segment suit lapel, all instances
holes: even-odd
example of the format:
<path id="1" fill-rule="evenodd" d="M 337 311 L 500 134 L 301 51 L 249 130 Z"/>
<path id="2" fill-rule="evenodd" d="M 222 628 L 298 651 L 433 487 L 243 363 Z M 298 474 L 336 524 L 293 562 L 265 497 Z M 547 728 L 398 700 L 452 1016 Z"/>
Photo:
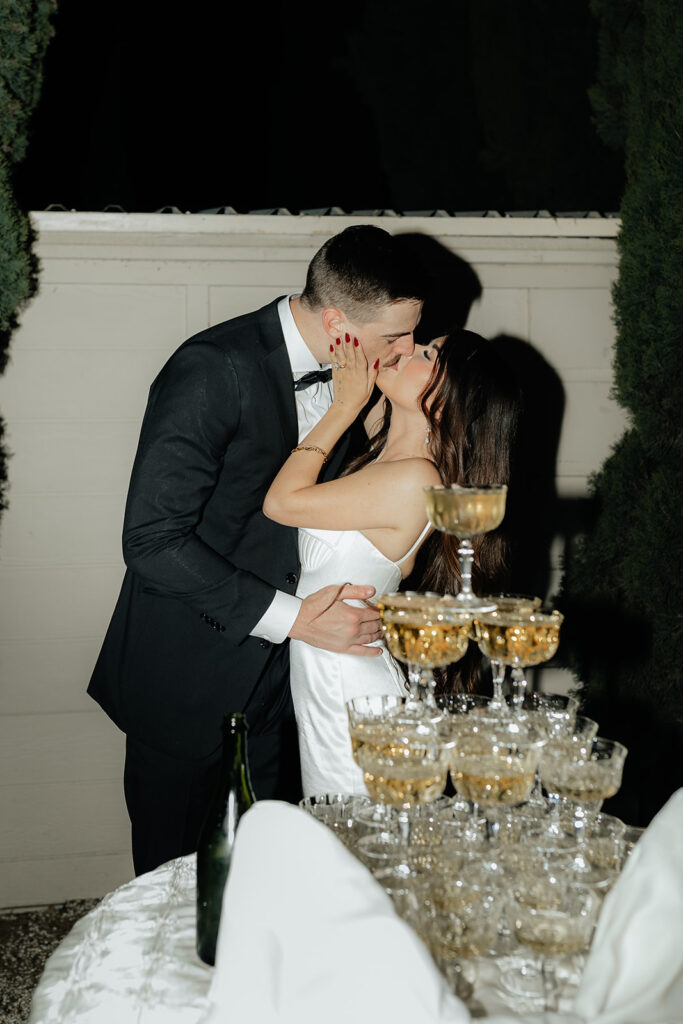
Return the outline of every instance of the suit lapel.
<path id="1" fill-rule="evenodd" d="M 298 430 L 292 371 L 282 331 L 277 307 L 279 299 L 262 310 L 260 318 L 260 331 L 265 353 L 261 359 L 261 364 L 272 399 L 275 412 L 282 431 L 283 441 L 287 452 L 297 443 Z"/>
<path id="2" fill-rule="evenodd" d="M 282 432 L 285 458 L 298 442 L 298 425 L 292 371 L 283 335 L 277 306 L 281 299 L 277 299 L 262 310 L 259 316 L 261 339 L 266 352 L 260 361 L 271 395 Z M 339 474 L 347 456 L 350 444 L 351 431 L 347 431 L 339 441 L 330 460 L 325 466 L 321 479 L 325 481 L 333 479 Z"/>

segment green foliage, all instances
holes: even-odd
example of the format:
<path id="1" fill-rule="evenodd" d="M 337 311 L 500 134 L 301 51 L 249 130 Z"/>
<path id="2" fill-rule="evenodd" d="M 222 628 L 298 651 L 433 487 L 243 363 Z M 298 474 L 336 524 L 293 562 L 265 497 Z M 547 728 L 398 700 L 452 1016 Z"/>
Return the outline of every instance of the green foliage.
<path id="1" fill-rule="evenodd" d="M 683 546 L 681 507 L 683 492 L 683 297 L 680 281 L 683 252 L 683 152 L 680 139 L 683 122 L 683 10 L 675 0 L 633 0 L 617 6 L 608 0 L 594 0 L 593 8 L 603 21 L 600 83 L 591 93 L 603 137 L 624 141 L 627 179 L 619 240 L 620 274 L 613 293 L 617 334 L 615 349 L 615 397 L 630 414 L 631 426 L 591 483 L 596 519 L 567 556 L 559 604 L 566 613 L 563 659 L 579 678 L 588 713 L 600 722 L 602 733 L 624 740 L 630 750 L 622 791 L 609 809 L 645 823 L 683 779 L 680 751 L 683 740 L 683 686 L 678 648 L 683 638 Z M 654 768 L 661 785 L 653 787 Z"/>
<path id="2" fill-rule="evenodd" d="M 42 67 L 44 54 L 53 32 L 51 18 L 56 9 L 56 0 L 3 0 L 0 24 L 0 136 L 2 152 L 9 164 L 16 164 L 24 158 L 28 142 L 28 123 L 39 97 L 42 85 Z"/>
<path id="3" fill-rule="evenodd" d="M 14 197 L 13 176 L 17 164 L 24 158 L 28 143 L 28 123 L 39 97 L 42 81 L 42 66 L 44 54 L 53 32 L 50 19 L 56 8 L 56 0 L 3 0 L 0 22 L 0 373 L 4 372 L 8 359 L 10 337 L 17 325 L 19 310 L 37 288 L 37 263 L 32 250 L 32 233 L 27 214 L 18 208 Z M 0 509 L 6 507 L 5 493 L 7 454 L 2 442 L 4 425 L 0 419 Z"/>

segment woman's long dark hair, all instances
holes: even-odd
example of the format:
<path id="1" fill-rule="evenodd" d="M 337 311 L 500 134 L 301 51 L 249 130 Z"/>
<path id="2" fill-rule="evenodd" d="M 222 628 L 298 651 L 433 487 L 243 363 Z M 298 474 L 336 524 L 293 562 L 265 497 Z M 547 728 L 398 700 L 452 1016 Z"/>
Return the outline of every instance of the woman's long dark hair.
<path id="1" fill-rule="evenodd" d="M 458 329 L 447 335 L 436 357 L 434 372 L 420 403 L 431 430 L 428 451 L 444 483 L 473 486 L 489 484 L 509 484 L 515 431 L 521 403 L 521 391 L 511 367 L 501 357 L 489 341 L 470 331 Z M 420 549 L 415 568 L 403 585 L 409 589 L 456 594 L 461 584 L 457 537 L 434 531 Z M 473 587 L 477 593 L 501 592 L 507 586 L 508 544 L 503 527 L 474 539 Z M 439 681 L 439 689 L 473 688 L 478 681 L 480 657 L 472 648 L 463 660 L 449 667 Z M 387 401 L 382 425 L 370 440 L 368 449 L 348 466 L 346 472 L 352 472 L 373 461 L 384 447 L 391 420 L 391 406 Z"/>

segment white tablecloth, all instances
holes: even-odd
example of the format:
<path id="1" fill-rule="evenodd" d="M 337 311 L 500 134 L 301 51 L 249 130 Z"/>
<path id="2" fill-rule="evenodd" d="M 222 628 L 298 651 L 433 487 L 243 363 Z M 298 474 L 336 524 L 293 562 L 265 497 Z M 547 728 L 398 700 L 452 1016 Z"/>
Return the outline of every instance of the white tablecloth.
<path id="1" fill-rule="evenodd" d="M 195 950 L 195 856 L 191 855 L 170 862 L 134 880 L 106 896 L 97 907 L 78 922 L 49 959 L 33 1000 L 29 1024 L 196 1024 L 207 1007 L 207 995 L 214 971 L 199 959 Z"/>
<path id="2" fill-rule="evenodd" d="M 240 1024 L 300 1024 L 304 1022 L 391 1019 L 394 1024 L 471 1020 L 466 1006 L 449 993 L 420 941 L 395 914 L 389 900 L 366 869 L 348 853 L 329 830 L 297 807 L 266 801 L 255 805 L 241 823 L 225 899 L 216 970 L 202 964 L 195 952 L 195 855 L 171 862 L 117 889 L 76 925 L 50 958 L 34 998 L 29 1024 L 232 1024 L 236 1018 Z M 681 1024 L 683 1020 L 683 790 L 678 790 L 649 827 L 605 903 L 576 1003 L 566 1015 L 545 1015 L 544 1024 L 584 1021 L 590 1024 Z M 518 1017 L 508 1011 L 486 963 L 475 994 L 495 1024 L 535 1019 L 527 1009 Z M 365 1011 L 350 1017 L 344 1008 L 359 1003 Z"/>
<path id="3" fill-rule="evenodd" d="M 195 856 L 191 855 L 170 862 L 126 884 L 104 898 L 98 906 L 78 922 L 49 959 L 34 997 L 29 1024 L 198 1024 L 210 1008 L 207 996 L 216 971 L 199 960 L 195 950 Z M 504 995 L 490 984 L 481 986 L 489 1012 L 509 1012 Z M 490 981 L 495 976 L 491 964 Z"/>

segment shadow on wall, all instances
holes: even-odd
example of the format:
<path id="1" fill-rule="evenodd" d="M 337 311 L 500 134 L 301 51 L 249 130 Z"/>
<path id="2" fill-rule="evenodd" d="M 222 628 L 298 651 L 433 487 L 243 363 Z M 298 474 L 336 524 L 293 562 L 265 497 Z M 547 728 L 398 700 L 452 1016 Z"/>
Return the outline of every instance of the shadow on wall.
<path id="1" fill-rule="evenodd" d="M 522 408 L 515 445 L 505 522 L 505 531 L 510 541 L 510 577 L 512 589 L 516 592 L 546 597 L 551 579 L 550 551 L 553 538 L 561 530 L 561 506 L 557 496 L 556 479 L 557 456 L 565 405 L 564 385 L 556 371 L 532 344 L 516 337 L 501 334 L 490 340 L 495 348 L 510 365 L 522 389 Z"/>
<path id="2" fill-rule="evenodd" d="M 425 295 L 421 318 L 415 333 L 415 341 L 419 344 L 426 344 L 433 339 L 444 335 L 454 328 L 465 326 L 473 303 L 482 296 L 482 286 L 476 273 L 469 263 L 429 236 L 414 231 L 395 235 L 397 241 L 417 264 L 425 278 Z"/>
<path id="3" fill-rule="evenodd" d="M 556 463 L 565 404 L 564 388 L 557 372 L 528 341 L 502 334 L 490 340 L 494 347 L 510 366 L 523 391 L 522 414 L 518 431 L 505 526 L 511 544 L 510 588 L 516 592 L 546 596 L 550 583 L 550 550 L 553 538 L 563 528 L 563 514 L 556 491 Z M 425 344 L 457 327 L 465 327 L 473 304 L 482 296 L 482 284 L 471 265 L 430 236 L 415 232 L 395 235 L 397 240 L 417 263 L 426 279 L 425 297 L 421 319 L 415 334 L 416 342 Z"/>

